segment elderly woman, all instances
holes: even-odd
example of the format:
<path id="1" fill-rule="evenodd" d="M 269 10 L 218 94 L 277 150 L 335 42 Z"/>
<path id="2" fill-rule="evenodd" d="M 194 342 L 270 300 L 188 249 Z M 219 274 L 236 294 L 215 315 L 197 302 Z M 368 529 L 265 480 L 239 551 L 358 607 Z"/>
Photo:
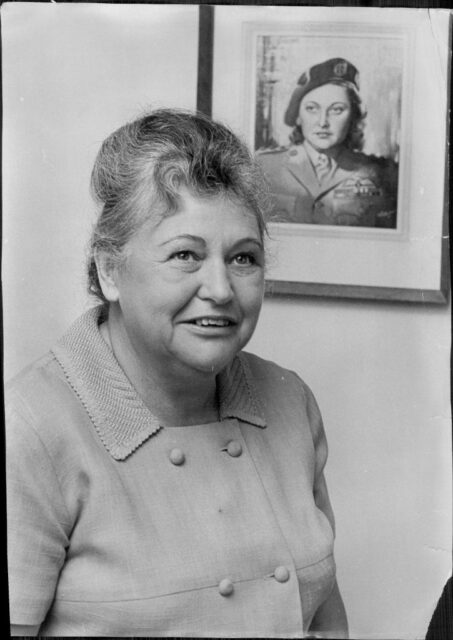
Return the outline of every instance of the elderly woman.
<path id="1" fill-rule="evenodd" d="M 75 636 L 206 636 L 301 637 L 307 633 L 346 638 L 348 625 L 336 581 L 333 552 L 334 522 L 323 473 L 328 450 L 320 414 L 312 393 L 296 374 L 242 351 L 254 331 L 263 299 L 264 259 L 263 185 L 261 175 L 243 144 L 225 127 L 197 114 L 160 109 L 119 129 L 103 143 L 92 173 L 92 188 L 102 207 L 92 236 L 89 266 L 90 287 L 101 303 L 82 315 L 46 356 L 20 374 L 9 386 L 7 411 L 10 611 L 14 635 Z"/>
<path id="2" fill-rule="evenodd" d="M 341 58 L 334 58 L 314 66 L 302 74 L 292 95 L 284 117 L 285 123 L 294 128 L 291 137 L 293 144 L 290 148 L 267 151 L 258 154 L 258 158 L 269 180 L 274 198 L 274 209 L 273 220 L 300 223 L 394 228 L 396 224 L 397 190 L 397 165 L 391 160 L 360 153 L 363 145 L 363 123 L 365 116 L 362 109 L 359 93 L 358 72 L 355 66 Z"/>

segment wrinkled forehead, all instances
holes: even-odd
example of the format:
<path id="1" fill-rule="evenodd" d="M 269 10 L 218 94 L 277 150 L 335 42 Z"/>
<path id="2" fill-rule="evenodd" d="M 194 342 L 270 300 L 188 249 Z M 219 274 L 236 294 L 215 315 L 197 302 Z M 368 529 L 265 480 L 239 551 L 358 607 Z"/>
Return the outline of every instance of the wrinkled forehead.
<path id="1" fill-rule="evenodd" d="M 256 229 L 262 241 L 264 238 L 264 223 L 258 214 L 232 190 L 225 187 L 213 192 L 199 192 L 195 189 L 183 186 L 179 188 L 170 202 L 158 197 L 154 199 L 153 203 L 143 218 L 141 227 L 145 226 L 150 229 L 156 227 L 164 220 L 170 217 L 183 212 L 189 215 L 194 214 L 197 210 L 197 203 L 211 205 L 214 212 L 221 205 L 224 210 L 228 211 L 229 206 L 237 212 L 244 216 L 244 219 Z"/>

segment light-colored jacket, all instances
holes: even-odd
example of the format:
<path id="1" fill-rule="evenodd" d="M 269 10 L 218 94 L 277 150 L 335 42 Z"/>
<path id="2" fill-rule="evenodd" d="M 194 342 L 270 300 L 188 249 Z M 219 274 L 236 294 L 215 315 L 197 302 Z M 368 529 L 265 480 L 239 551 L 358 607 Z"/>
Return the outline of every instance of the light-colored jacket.
<path id="1" fill-rule="evenodd" d="M 328 450 L 319 410 L 310 390 L 295 374 L 249 354 L 241 353 L 219 377 L 220 421 L 207 425 L 163 428 L 138 397 L 99 332 L 96 308 L 82 316 L 49 354 L 23 372 L 8 388 L 7 421 L 8 552 L 11 623 L 40 625 L 43 636 L 111 636 L 302 637 L 314 620 L 322 625 L 323 611 L 328 609 L 329 625 L 344 629 L 345 619 L 336 584 L 333 552 L 334 524 L 323 473 Z"/>

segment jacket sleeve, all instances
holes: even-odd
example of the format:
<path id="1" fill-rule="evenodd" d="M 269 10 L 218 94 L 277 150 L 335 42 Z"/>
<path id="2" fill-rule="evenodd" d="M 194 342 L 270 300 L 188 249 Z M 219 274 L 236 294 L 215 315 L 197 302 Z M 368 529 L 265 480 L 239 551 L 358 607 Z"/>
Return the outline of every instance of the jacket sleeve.
<path id="1" fill-rule="evenodd" d="M 306 398 L 306 408 L 315 450 L 315 465 L 313 489 L 314 499 L 317 507 L 325 514 L 331 525 L 335 534 L 335 520 L 334 515 L 330 501 L 324 474 L 324 469 L 327 461 L 328 453 L 328 446 L 320 410 L 313 394 L 309 387 L 301 380 L 303 386 Z"/>
<path id="2" fill-rule="evenodd" d="M 33 424 L 34 418 L 18 397 L 6 405 L 6 473 L 7 495 L 7 540 L 10 618 L 11 624 L 26 625 L 36 625 L 42 622 L 53 600 L 59 573 L 64 562 L 69 532 L 69 519 L 52 462 L 45 445 L 40 438 Z"/>
<path id="3" fill-rule="evenodd" d="M 316 456 L 313 492 L 316 505 L 327 517 L 335 534 L 335 523 L 324 474 L 324 469 L 327 459 L 328 452 L 327 441 L 320 411 L 313 394 L 307 385 L 302 382 L 307 400 L 307 412 L 312 433 Z M 346 612 L 336 578 L 333 587 L 329 596 L 318 609 L 310 626 L 309 632 L 323 638 L 348 638 L 348 626 Z"/>

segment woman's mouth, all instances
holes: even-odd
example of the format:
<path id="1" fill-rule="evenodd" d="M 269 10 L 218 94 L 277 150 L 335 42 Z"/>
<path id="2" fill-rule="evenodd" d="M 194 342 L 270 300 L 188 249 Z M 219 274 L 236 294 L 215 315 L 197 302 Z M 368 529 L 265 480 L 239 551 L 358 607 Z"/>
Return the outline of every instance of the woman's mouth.
<path id="1" fill-rule="evenodd" d="M 232 323 L 229 319 L 219 318 L 214 319 L 212 318 L 203 318 L 195 320 L 195 324 L 198 326 L 207 327 L 212 326 L 219 327 L 223 327 L 232 325 Z"/>
<path id="2" fill-rule="evenodd" d="M 230 327 L 237 324 L 232 318 L 221 316 L 209 316 L 205 317 L 201 317 L 192 319 L 187 322 L 198 327 L 207 328 L 221 328 Z"/>

